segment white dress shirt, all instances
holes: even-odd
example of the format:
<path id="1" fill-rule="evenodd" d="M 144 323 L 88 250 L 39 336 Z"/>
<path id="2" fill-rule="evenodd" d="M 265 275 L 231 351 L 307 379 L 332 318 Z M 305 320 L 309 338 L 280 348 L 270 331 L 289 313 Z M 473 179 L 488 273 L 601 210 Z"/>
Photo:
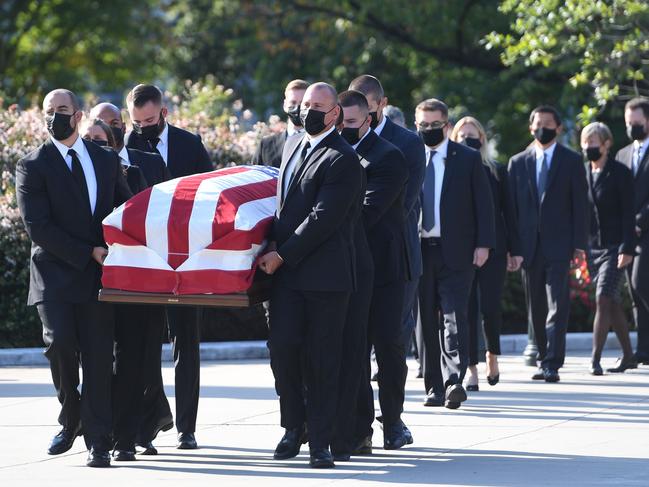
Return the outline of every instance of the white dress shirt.
<path id="1" fill-rule="evenodd" d="M 649 145 L 649 138 L 644 139 L 646 140 L 640 141 L 635 140 L 633 143 L 632 166 L 634 176 L 636 174 L 641 161 L 642 161 L 647 150 L 647 146 Z"/>
<path id="2" fill-rule="evenodd" d="M 163 130 L 159 136 L 159 140 L 156 146 L 157 149 L 164 161 L 167 166 L 168 164 L 168 125 L 165 121 L 165 126 Z"/>
<path id="3" fill-rule="evenodd" d="M 435 170 L 435 224 L 431 230 L 427 231 L 421 228 L 421 238 L 441 237 L 441 219 L 440 212 L 442 188 L 445 170 L 445 162 L 447 157 L 448 147 L 448 138 L 446 138 L 437 148 L 433 149 L 425 145 L 426 157 L 426 162 L 427 168 L 430 161 L 430 153 L 435 150 L 435 154 L 432 159 Z"/>
<path id="4" fill-rule="evenodd" d="M 292 176 L 295 166 L 306 143 L 310 143 L 310 148 L 306 151 L 305 160 L 318 144 L 327 136 L 335 130 L 335 126 L 332 126 L 329 130 L 315 137 L 313 137 L 308 134 L 304 137 L 298 148 L 294 151 L 294 155 L 288 163 L 285 170 L 283 178 L 283 186 L 284 195 L 286 195 Z"/>
<path id="5" fill-rule="evenodd" d="M 536 181 L 538 186 L 538 183 L 543 163 L 544 155 L 545 153 L 548 172 L 548 174 L 551 167 L 552 158 L 554 151 L 556 147 L 556 142 L 549 147 L 544 150 L 540 146 L 535 145 L 536 162 Z"/>
<path id="6" fill-rule="evenodd" d="M 382 131 L 385 126 L 387 117 L 384 114 L 381 121 L 374 129 L 373 129 L 377 135 L 380 135 Z"/>
<path id="7" fill-rule="evenodd" d="M 370 127 L 369 131 L 368 129 L 365 134 L 361 137 L 357 143 L 352 146 L 355 151 L 357 148 L 360 144 L 367 136 L 372 130 Z"/>
<path id="8" fill-rule="evenodd" d="M 97 198 L 97 183 L 96 176 L 92 160 L 90 157 L 81 137 L 77 138 L 72 147 L 68 147 L 55 139 L 51 137 L 52 142 L 61 154 L 69 169 L 72 170 L 72 157 L 67 153 L 71 148 L 75 151 L 80 162 L 83 170 L 88 192 L 90 209 L 93 215 L 95 211 Z"/>
<path id="9" fill-rule="evenodd" d="M 297 127 L 292 123 L 289 122 L 287 125 L 287 136 L 290 137 L 296 134 L 303 133 L 305 128 L 301 127 Z"/>
<path id="10" fill-rule="evenodd" d="M 119 156 L 121 165 L 127 167 L 131 166 L 130 160 L 126 146 L 125 146 L 119 151 L 118 156 Z"/>

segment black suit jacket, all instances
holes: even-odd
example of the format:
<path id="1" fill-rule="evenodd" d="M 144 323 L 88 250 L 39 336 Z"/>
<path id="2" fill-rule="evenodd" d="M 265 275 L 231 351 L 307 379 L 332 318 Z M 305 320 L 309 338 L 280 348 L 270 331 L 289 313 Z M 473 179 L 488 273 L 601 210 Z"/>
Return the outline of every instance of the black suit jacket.
<path id="1" fill-rule="evenodd" d="M 496 245 L 493 253 L 502 255 L 508 252 L 512 255 L 520 255 L 520 246 L 516 229 L 515 215 L 509 185 L 507 173 L 507 166 L 499 164 L 497 166 L 497 178 L 488 166 L 484 166 L 490 184 L 494 206 L 496 238 Z"/>
<path id="2" fill-rule="evenodd" d="M 93 247 L 105 245 L 102 228 L 102 220 L 116 207 L 132 196 L 124 178 L 118 156 L 89 141 L 83 141 L 92 160 L 97 182 L 97 198 L 95 212 L 91 214 L 88 203 L 75 181 L 64 159 L 52 142 L 48 141 L 19 161 L 16 170 L 16 191 L 18 204 L 25 227 L 32 241 L 30 268 L 30 283 L 28 304 L 36 304 L 46 301 L 79 303 L 96 300 L 101 278 L 101 268 L 91 257 Z"/>
<path id="3" fill-rule="evenodd" d="M 636 175 L 632 176 L 634 180 L 635 204 L 635 223 L 642 231 L 644 236 L 649 230 L 649 149 L 645 152 L 638 171 Z M 616 159 L 632 171 L 633 148 L 633 144 L 629 144 L 617 152 Z"/>
<path id="4" fill-rule="evenodd" d="M 167 167 L 172 178 L 175 178 L 200 173 L 212 171 L 214 168 L 212 163 L 199 135 L 194 134 L 168 124 L 168 144 Z M 127 148 L 134 149 L 145 152 L 151 152 L 152 149 L 149 143 L 135 132 L 128 132 L 125 144 Z"/>
<path id="5" fill-rule="evenodd" d="M 406 229 L 405 225 L 406 217 L 404 202 L 408 177 L 408 170 L 402 152 L 396 147 L 370 130 L 356 149 L 365 172 L 367 180 L 362 215 L 369 245 L 374 260 L 375 276 L 375 285 L 383 285 L 396 280 L 404 280 L 409 276 L 407 255 Z"/>
<path id="6" fill-rule="evenodd" d="M 278 184 L 278 208 L 273 227 L 273 237 L 277 245 L 277 251 L 284 261 L 275 277 L 286 286 L 297 290 L 350 292 L 355 289 L 356 269 L 353 235 L 354 207 L 358 202 L 362 181 L 362 168 L 352 147 L 334 130 L 313 148 L 303 164 L 294 168 L 293 176 L 285 194 L 283 188 L 286 166 L 293 156 L 305 135 L 301 134 L 288 138 L 284 149 Z"/>
<path id="7" fill-rule="evenodd" d="M 557 142 L 552 159 L 543 200 L 539 206 L 536 176 L 536 156 L 534 146 L 512 157 L 509 163 L 508 171 L 521 250 L 521 255 L 524 259 L 523 266 L 531 265 L 536 252 L 540 251 L 547 261 L 563 261 L 572 259 L 575 249 L 587 249 L 588 213 L 586 175 L 581 155 Z"/>
<path id="8" fill-rule="evenodd" d="M 399 148 L 403 154 L 408 170 L 408 180 L 404 200 L 406 215 L 406 236 L 407 242 L 409 279 L 418 278 L 422 272 L 422 261 L 418 227 L 421 208 L 420 195 L 425 175 L 426 161 L 424 144 L 417 134 L 396 124 L 386 117 L 386 122 L 380 136 Z"/>
<path id="9" fill-rule="evenodd" d="M 472 268 L 474 251 L 479 247 L 494 249 L 496 244 L 494 206 L 490 187 L 479 152 L 449 140 L 440 202 L 441 247 L 445 264 L 452 270 L 464 270 Z"/>
<path id="10" fill-rule="evenodd" d="M 138 167 L 141 171 L 148 187 L 171 179 L 171 175 L 161 156 L 157 153 L 144 152 L 136 149 L 127 148 L 129 159 L 132 164 Z"/>
<path id="11" fill-rule="evenodd" d="M 287 130 L 286 131 L 263 137 L 253 157 L 252 162 L 253 164 L 271 166 L 279 168 L 281 164 L 284 145 L 287 138 Z"/>
<path id="12" fill-rule="evenodd" d="M 587 166 L 588 195 L 590 206 L 590 221 L 589 244 L 591 248 L 605 248 L 618 245 L 620 253 L 633 255 L 635 247 L 635 215 L 634 184 L 632 172 L 620 162 L 609 158 L 596 181 L 592 176 L 592 168 L 589 162 Z"/>

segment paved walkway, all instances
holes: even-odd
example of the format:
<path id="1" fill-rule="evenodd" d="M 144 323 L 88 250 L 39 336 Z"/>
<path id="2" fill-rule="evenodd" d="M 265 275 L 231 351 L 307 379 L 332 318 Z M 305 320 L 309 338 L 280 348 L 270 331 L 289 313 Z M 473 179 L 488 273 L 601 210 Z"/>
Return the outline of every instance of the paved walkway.
<path id="1" fill-rule="evenodd" d="M 161 454 L 107 470 L 85 468 L 83 442 L 79 440 L 68 454 L 51 458 L 44 453 L 50 438 L 57 432 L 56 418 L 58 407 L 47 368 L 0 368 L 0 486 L 37 486 L 80 485 L 121 487 L 156 485 L 227 486 L 305 486 L 335 483 L 361 485 L 546 486 L 649 486 L 649 366 L 618 376 L 591 377 L 586 373 L 587 357 L 570 358 L 561 373 L 561 384 L 534 383 L 528 379 L 533 370 L 521 365 L 519 357 L 505 356 L 501 361 L 501 383 L 494 387 L 483 384 L 480 392 L 472 393 L 462 409 L 455 411 L 421 406 L 423 382 L 413 377 L 414 362 L 407 386 L 405 421 L 413 432 L 415 444 L 393 453 L 377 448 L 371 457 L 356 458 L 325 472 L 309 469 L 306 447 L 298 458 L 282 462 L 272 461 L 272 452 L 280 436 L 278 407 L 269 366 L 265 361 L 204 363 L 202 370 L 202 386 L 197 437 L 201 450 L 180 451 L 173 448 L 175 437 L 172 431 L 160 435 L 156 442 Z M 172 368 L 164 367 L 165 384 L 173 384 Z M 609 355 L 602 365 L 611 366 L 615 357 Z M 383 443 L 377 424 L 375 444 Z"/>

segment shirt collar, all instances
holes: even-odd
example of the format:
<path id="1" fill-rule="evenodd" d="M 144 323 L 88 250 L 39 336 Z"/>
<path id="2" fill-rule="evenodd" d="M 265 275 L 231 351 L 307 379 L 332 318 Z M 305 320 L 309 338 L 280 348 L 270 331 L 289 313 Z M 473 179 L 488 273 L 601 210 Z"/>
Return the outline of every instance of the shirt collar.
<path id="1" fill-rule="evenodd" d="M 542 159 L 543 157 L 543 153 L 545 153 L 547 157 L 547 161 L 550 162 L 552 159 L 557 143 L 555 141 L 551 146 L 545 149 L 542 149 L 542 148 L 535 144 L 535 149 L 536 159 Z"/>
<path id="2" fill-rule="evenodd" d="M 286 130 L 289 137 L 296 134 L 305 132 L 303 127 L 301 127 L 297 128 L 294 124 L 289 121 L 287 125 L 287 129 Z"/>
<path id="3" fill-rule="evenodd" d="M 440 145 L 435 148 L 434 149 L 427 146 L 425 146 L 426 154 L 426 160 L 428 160 L 430 152 L 435 151 L 436 155 L 440 155 L 444 159 L 448 158 L 447 157 L 448 149 L 448 137 L 444 139 L 444 140 Z"/>
<path id="4" fill-rule="evenodd" d="M 313 138 L 308 134 L 304 137 L 304 141 L 303 143 L 309 142 L 310 144 L 310 148 L 312 149 L 316 147 L 325 137 L 332 133 L 335 129 L 335 125 L 333 125 L 330 129 L 323 133 Z"/>
<path id="5" fill-rule="evenodd" d="M 124 146 L 119 152 L 118 154 L 120 158 L 123 165 L 130 165 L 130 160 L 126 146 Z"/>
<path id="6" fill-rule="evenodd" d="M 367 130 L 365 134 L 361 137 L 357 143 L 352 146 L 354 149 L 355 151 L 357 148 L 361 143 L 368 135 L 373 129 L 369 128 L 371 129 Z"/>
<path id="7" fill-rule="evenodd" d="M 636 151 L 638 149 L 640 145 L 642 146 L 642 150 L 645 151 L 647 147 L 647 142 L 649 141 L 649 137 L 641 141 L 635 140 L 634 139 L 633 144 Z"/>
<path id="8" fill-rule="evenodd" d="M 77 136 L 77 138 L 72 146 L 68 147 L 59 141 L 50 136 L 51 140 L 55 146 L 61 154 L 64 160 L 67 156 L 70 149 L 73 149 L 79 156 L 85 152 L 85 147 L 81 137 Z"/>
<path id="9" fill-rule="evenodd" d="M 382 131 L 386 124 L 387 118 L 387 117 L 384 113 L 381 122 L 373 129 L 377 135 L 380 135 Z"/>

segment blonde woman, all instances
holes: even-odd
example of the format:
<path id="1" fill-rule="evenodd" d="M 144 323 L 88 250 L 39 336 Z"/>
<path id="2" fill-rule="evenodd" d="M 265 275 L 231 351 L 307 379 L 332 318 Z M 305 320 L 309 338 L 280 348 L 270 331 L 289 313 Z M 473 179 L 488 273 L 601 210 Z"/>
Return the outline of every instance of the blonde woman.
<path id="1" fill-rule="evenodd" d="M 629 337 L 628 324 L 621 303 L 621 288 L 625 269 L 633 260 L 635 245 L 634 181 L 631 171 L 621 163 L 613 159 L 610 153 L 613 141 L 610 129 L 604 123 L 594 122 L 583 128 L 581 135 L 581 145 L 587 164 L 588 193 L 590 212 L 590 222 L 588 260 L 589 271 L 593 280 L 596 284 L 596 312 L 593 327 L 593 347 L 590 371 L 592 375 L 602 375 L 603 371 L 600 362 L 601 355 L 609 330 L 614 330 L 622 347 L 623 357 L 619 359 L 615 367 L 609 368 L 607 372 L 618 373 L 637 367 Z"/>
<path id="2" fill-rule="evenodd" d="M 499 371 L 497 357 L 500 353 L 500 333 L 502 322 L 502 312 L 501 301 L 506 272 L 508 268 L 508 255 L 519 255 L 518 249 L 511 249 L 514 220 L 507 184 L 506 166 L 498 164 L 489 158 L 487 135 L 481 123 L 473 117 L 464 117 L 454 126 L 450 139 L 456 142 L 462 143 L 480 152 L 492 191 L 496 221 L 496 247 L 490 251 L 490 255 L 483 267 L 476 269 L 469 305 L 469 374 L 466 387 L 467 391 L 479 391 L 479 383 L 477 370 L 478 358 L 478 333 L 481 316 L 487 351 L 486 355 L 487 375 L 487 382 L 493 386 L 499 382 Z"/>

